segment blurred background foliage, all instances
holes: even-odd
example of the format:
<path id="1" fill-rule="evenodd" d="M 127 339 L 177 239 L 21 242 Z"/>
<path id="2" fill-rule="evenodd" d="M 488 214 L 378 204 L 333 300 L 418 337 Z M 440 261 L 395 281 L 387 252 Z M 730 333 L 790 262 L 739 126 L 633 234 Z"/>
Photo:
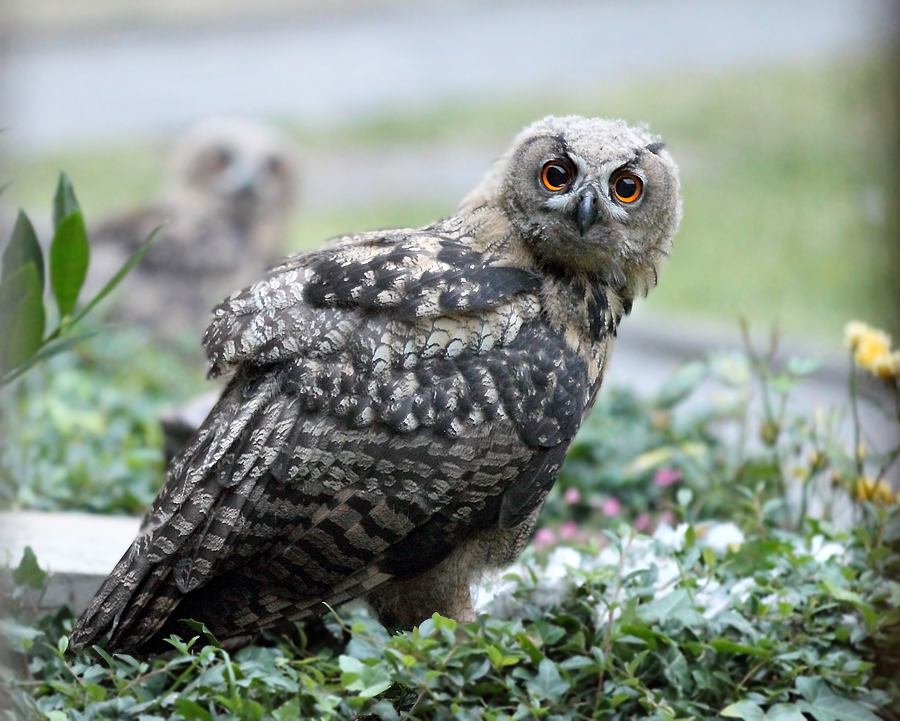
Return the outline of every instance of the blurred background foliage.
<path id="1" fill-rule="evenodd" d="M 891 173 L 892 71 L 885 54 L 772 69 L 739 70 L 725 75 L 648 79 L 596 95 L 541 97 L 499 104 L 454 102 L 431 108 L 380 114 L 322 128 L 287 124 L 302 150 L 314 158 L 303 170 L 300 205 L 291 231 L 291 250 L 314 248 L 332 235 L 364 229 L 422 224 L 452 213 L 461 197 L 448 188 L 442 198 L 420 197 L 412 186 L 401 203 L 348 193 L 345 203 L 313 205 L 303 200 L 304 189 L 340 179 L 342 161 L 355 156 L 379 159 L 406 155 L 425 163 L 435 147 L 451 154 L 469 146 L 486 149 L 484 168 L 472 168 L 475 179 L 523 126 L 546 114 L 614 115 L 632 122 L 646 122 L 663 137 L 683 169 L 685 216 L 677 243 L 661 284 L 644 305 L 652 313 L 731 324 L 742 314 L 762 328 L 775 324 L 793 334 L 836 337 L 849 317 L 862 317 L 897 333 L 900 326 L 888 300 L 895 282 L 890 272 L 888 222 Z M 158 186 L 162 169 L 158 143 L 132 143 L 12 158 L 10 195 L 25 206 L 40 207 L 60 167 L 68 169 L 87 213 L 96 216 L 146 200 Z M 387 177 L 383 182 L 403 186 L 404 177 Z"/>

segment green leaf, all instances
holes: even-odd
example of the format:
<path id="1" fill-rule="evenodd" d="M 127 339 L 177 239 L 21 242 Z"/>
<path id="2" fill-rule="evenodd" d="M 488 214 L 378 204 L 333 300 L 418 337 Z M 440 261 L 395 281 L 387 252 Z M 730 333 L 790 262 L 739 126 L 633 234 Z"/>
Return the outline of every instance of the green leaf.
<path id="1" fill-rule="evenodd" d="M 90 252 L 83 215 L 79 209 L 61 220 L 57 226 L 50 248 L 50 273 L 51 285 L 61 317 L 69 315 L 77 302 L 78 296 L 86 278 Z"/>
<path id="2" fill-rule="evenodd" d="M 375 704 L 372 708 L 373 713 L 378 716 L 381 721 L 400 721 L 400 717 L 398 712 L 390 702 L 386 700 L 382 700 Z"/>
<path id="3" fill-rule="evenodd" d="M 771 707 L 767 712 L 765 717 L 767 721 L 808 721 L 796 704 L 780 703 Z"/>
<path id="4" fill-rule="evenodd" d="M 175 707 L 179 714 L 186 719 L 198 719 L 201 721 L 212 721 L 212 715 L 195 701 L 182 696 L 177 698 L 175 702 Z"/>
<path id="5" fill-rule="evenodd" d="M 709 641 L 709 645 L 718 653 L 739 654 L 743 654 L 757 656 L 769 656 L 769 651 L 752 646 L 737 643 L 726 638 L 717 638 Z"/>
<path id="6" fill-rule="evenodd" d="M 836 586 L 834 582 L 827 578 L 822 581 L 821 586 L 830 596 L 836 600 L 850 603 L 856 605 L 864 605 L 863 599 L 856 593 Z"/>
<path id="7" fill-rule="evenodd" d="M 665 381 L 660 390 L 657 399 L 657 404 L 663 408 L 671 408 L 691 394 L 708 375 L 708 368 L 706 363 L 697 361 L 683 365 L 669 378 Z"/>
<path id="8" fill-rule="evenodd" d="M 26 586 L 38 590 L 42 588 L 48 574 L 40 568 L 37 562 L 36 556 L 30 546 L 25 546 L 22 560 L 13 573 L 13 579 L 17 586 Z"/>
<path id="9" fill-rule="evenodd" d="M 301 717 L 301 712 L 299 699 L 293 698 L 272 711 L 272 716 L 275 721 L 295 721 Z"/>
<path id="10" fill-rule="evenodd" d="M 208 644 L 216 648 L 221 648 L 220 642 L 204 623 L 195 620 L 190 618 L 183 619 L 184 623 L 193 631 L 204 636 Z"/>
<path id="11" fill-rule="evenodd" d="M 339 656 L 339 666 L 342 672 L 341 681 L 347 691 L 357 691 L 361 698 L 371 698 L 382 693 L 392 686 L 392 681 L 388 672 L 382 664 L 371 666 L 353 657 L 343 655 Z"/>
<path id="12" fill-rule="evenodd" d="M 682 487 L 676 493 L 676 501 L 680 507 L 685 508 L 689 506 L 693 499 L 693 493 L 690 488 Z"/>
<path id="13" fill-rule="evenodd" d="M 53 220 L 54 230 L 57 231 L 61 223 L 72 214 L 80 211 L 80 207 L 76 198 L 72 184 L 66 173 L 62 171 L 59 177 L 53 201 Z"/>
<path id="14" fill-rule="evenodd" d="M 702 615 L 697 611 L 687 590 L 682 588 L 638 607 L 638 616 L 647 623 L 657 622 L 661 623 L 674 620 L 679 622 L 685 626 L 692 626 L 703 627 L 705 620 Z"/>
<path id="15" fill-rule="evenodd" d="M 41 287 L 42 291 L 45 281 L 43 252 L 40 246 L 33 226 L 30 220 L 24 212 L 20 210 L 9 242 L 2 255 L 2 281 L 29 262 L 33 262 L 38 272 Z"/>
<path id="16" fill-rule="evenodd" d="M 890 594 L 888 602 L 893 608 L 900 608 L 900 583 L 894 581 L 888 580 L 888 587 L 890 591 Z"/>
<path id="17" fill-rule="evenodd" d="M 728 706 L 720 712 L 721 716 L 726 717 L 743 719 L 746 721 L 766 721 L 766 715 L 760 706 L 754 702 L 748 700 L 744 700 Z"/>
<path id="18" fill-rule="evenodd" d="M 0 283 L 0 369 L 3 373 L 23 363 L 36 354 L 42 344 L 46 321 L 41 281 L 34 262 L 28 262 Z"/>
<path id="19" fill-rule="evenodd" d="M 860 704 L 834 693 L 822 678 L 804 677 L 800 676 L 795 681 L 796 688 L 805 700 L 798 702 L 797 707 L 804 713 L 808 713 L 814 716 L 817 721 L 877 721 L 879 717 Z"/>
<path id="20" fill-rule="evenodd" d="M 780 560 L 792 552 L 791 546 L 785 542 L 773 539 L 751 538 L 746 541 L 739 548 L 731 550 L 726 554 L 726 560 L 732 572 L 738 576 L 748 576 L 775 566 Z"/>
<path id="21" fill-rule="evenodd" d="M 526 684 L 527 691 L 538 700 L 547 700 L 557 704 L 570 687 L 569 683 L 562 678 L 555 663 L 549 659 L 545 658 L 539 663 L 537 675 Z"/>

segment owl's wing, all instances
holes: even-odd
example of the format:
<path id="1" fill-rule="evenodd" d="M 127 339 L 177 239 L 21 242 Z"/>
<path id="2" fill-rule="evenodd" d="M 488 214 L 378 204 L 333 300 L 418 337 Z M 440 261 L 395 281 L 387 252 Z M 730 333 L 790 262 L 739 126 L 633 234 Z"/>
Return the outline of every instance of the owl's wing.
<path id="1" fill-rule="evenodd" d="M 154 634 L 187 594 L 202 608 L 216 605 L 214 632 L 226 636 L 263 627 L 282 616 L 296 617 L 324 601 L 334 603 L 357 596 L 398 575 L 418 573 L 437 563 L 473 530 L 498 523 L 513 526 L 532 513 L 551 486 L 564 451 L 580 423 L 588 397 L 585 367 L 542 319 L 537 278 L 526 271 L 495 265 L 450 237 L 413 231 L 370 237 L 290 261 L 268 279 L 221 305 L 205 339 L 214 372 L 237 369 L 234 378 L 192 443 L 174 463 L 166 486 L 146 516 L 141 535 L 114 571 L 78 625 L 73 641 L 87 644 L 117 624 L 110 647 L 133 648 Z"/>
<path id="2" fill-rule="evenodd" d="M 214 318 L 204 338 L 212 376 L 217 376 L 244 362 L 260 365 L 299 355 L 321 356 L 341 348 L 356 327 L 372 314 L 383 313 L 393 320 L 406 322 L 446 315 L 460 318 L 500 307 L 517 296 L 537 294 L 542 282 L 533 272 L 507 265 L 486 263 L 484 257 L 463 243 L 446 236 L 411 229 L 360 234 L 344 240 L 335 247 L 295 257 L 273 271 L 270 277 L 229 298 L 214 310 Z M 493 335 L 484 342 L 494 342 Z"/>

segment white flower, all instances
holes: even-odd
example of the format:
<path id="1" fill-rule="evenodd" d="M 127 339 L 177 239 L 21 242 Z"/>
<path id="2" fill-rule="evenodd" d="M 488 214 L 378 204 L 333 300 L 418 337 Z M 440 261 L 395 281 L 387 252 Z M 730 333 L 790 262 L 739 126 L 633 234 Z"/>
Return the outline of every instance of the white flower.
<path id="1" fill-rule="evenodd" d="M 585 558 L 578 551 L 572 548 L 563 546 L 558 546 L 552 551 L 547 560 L 547 565 L 542 575 L 543 580 L 552 581 L 566 578 L 569 574 L 569 567 L 581 569 Z"/>
<path id="2" fill-rule="evenodd" d="M 826 542 L 824 537 L 820 534 L 814 536 L 810 539 L 809 548 L 801 547 L 796 549 L 800 552 L 811 554 L 816 562 L 823 563 L 835 558 L 842 562 L 847 551 L 846 547 L 838 543 L 832 542 Z"/>
<path id="3" fill-rule="evenodd" d="M 743 545 L 745 538 L 743 532 L 732 522 L 717 524 L 706 524 L 706 529 L 702 533 L 698 529 L 698 543 L 702 546 L 709 547 L 720 555 L 724 554 L 733 547 Z"/>
<path id="4" fill-rule="evenodd" d="M 661 523 L 653 534 L 653 538 L 666 546 L 675 550 L 680 550 L 683 548 L 688 524 L 684 523 L 680 524 L 677 528 L 673 528 L 669 525 L 665 523 Z"/>

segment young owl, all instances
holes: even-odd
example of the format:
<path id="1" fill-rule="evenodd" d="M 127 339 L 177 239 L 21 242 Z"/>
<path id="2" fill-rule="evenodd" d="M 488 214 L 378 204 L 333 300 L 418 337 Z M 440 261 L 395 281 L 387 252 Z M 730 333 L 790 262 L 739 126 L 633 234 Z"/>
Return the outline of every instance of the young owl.
<path id="1" fill-rule="evenodd" d="M 454 216 L 424 228 L 378 231 L 344 237 L 322 250 L 293 257 L 256 284 L 218 305 L 204 339 L 212 376 L 230 374 L 230 382 L 204 423 L 171 467 L 166 485 L 145 517 L 140 533 L 75 627 L 72 642 L 85 646 L 109 634 L 107 650 L 146 653 L 167 648 L 163 639 L 172 633 L 191 635 L 181 619 L 202 620 L 219 639 L 244 639 L 283 620 L 297 620 L 360 596 L 387 628 L 409 628 L 437 612 L 466 623 L 474 618 L 469 588 L 485 571 L 509 565 L 523 549 L 569 445 L 595 399 L 619 322 L 656 282 L 658 267 L 669 251 L 680 217 L 678 169 L 657 137 L 619 121 L 550 116 L 525 129 Z"/>
<path id="2" fill-rule="evenodd" d="M 114 318 L 149 325 L 165 336 L 186 331 L 198 334 L 205 328 L 211 308 L 224 296 L 249 284 L 281 257 L 287 222 L 296 195 L 297 167 L 293 146 L 275 129 L 244 120 L 219 118 L 201 122 L 187 131 L 173 149 L 168 179 L 159 198 L 149 205 L 105 221 L 90 231 L 92 251 L 87 294 L 99 290 L 157 226 L 165 225 L 148 252 L 111 297 Z"/>

